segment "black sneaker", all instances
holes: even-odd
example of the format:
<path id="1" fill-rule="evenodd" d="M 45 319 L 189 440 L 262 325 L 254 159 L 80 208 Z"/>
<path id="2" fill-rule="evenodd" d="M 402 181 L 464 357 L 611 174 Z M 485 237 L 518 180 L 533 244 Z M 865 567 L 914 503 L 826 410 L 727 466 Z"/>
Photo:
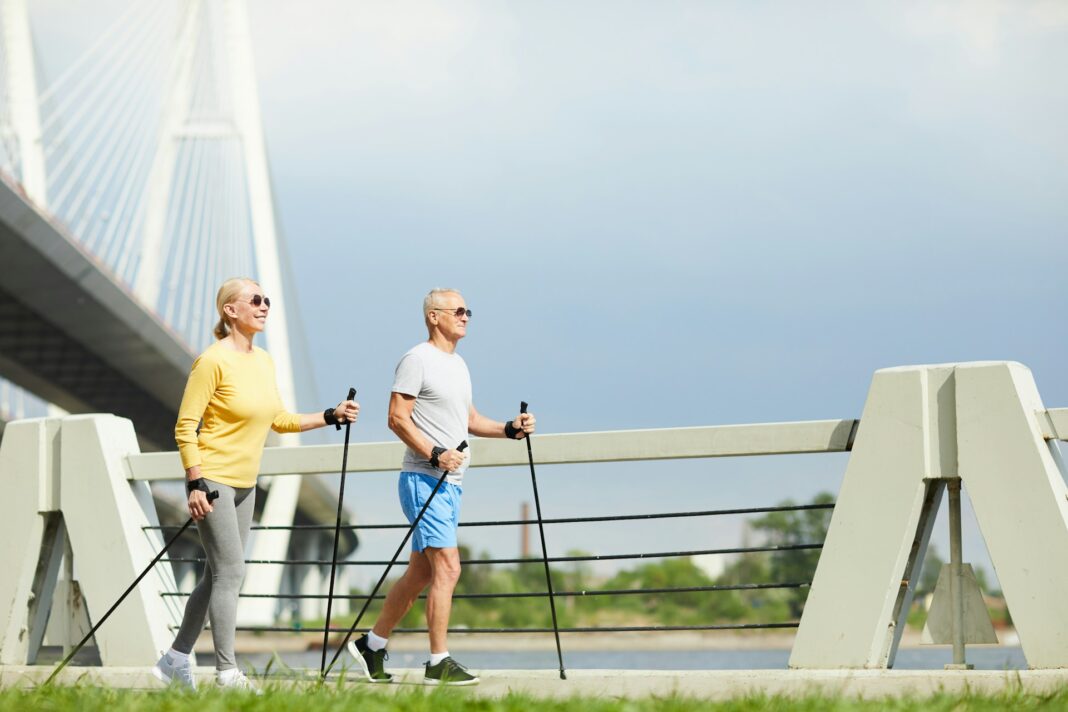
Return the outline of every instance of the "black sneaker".
<path id="1" fill-rule="evenodd" d="M 368 636 L 364 634 L 354 641 L 348 641 L 347 648 L 350 654 L 354 657 L 368 681 L 374 683 L 390 683 L 394 676 L 384 671 L 384 663 L 389 657 L 386 649 L 375 651 L 370 650 L 367 644 Z"/>
<path id="2" fill-rule="evenodd" d="M 469 673 L 465 667 L 450 657 L 446 657 L 436 665 L 432 665 L 427 661 L 426 666 L 424 684 L 431 685 L 444 685 L 455 686 L 474 685 L 479 683 L 479 678 Z"/>

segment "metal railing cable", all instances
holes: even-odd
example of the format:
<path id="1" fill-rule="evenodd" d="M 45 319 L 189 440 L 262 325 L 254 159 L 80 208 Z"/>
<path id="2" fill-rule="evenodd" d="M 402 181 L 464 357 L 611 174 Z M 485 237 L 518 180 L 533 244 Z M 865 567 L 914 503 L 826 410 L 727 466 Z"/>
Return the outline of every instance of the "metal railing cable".
<path id="1" fill-rule="evenodd" d="M 805 588 L 810 586 L 812 582 L 788 582 L 784 583 L 757 583 L 661 588 L 598 589 L 575 591 L 554 591 L 553 595 L 560 597 L 581 597 L 676 593 L 789 589 Z M 452 600 L 465 599 L 539 598 L 549 596 L 548 590 L 534 592 L 513 592 L 453 594 Z M 240 593 L 239 597 L 246 598 L 297 600 L 324 600 L 328 598 L 328 594 L 286 594 Z M 363 600 L 367 598 L 366 594 L 340 594 L 334 593 L 333 599 Z M 159 594 L 166 597 L 179 597 L 191 595 L 187 592 L 170 591 Z M 384 600 L 386 596 L 378 593 L 371 600 Z M 426 600 L 426 595 L 420 595 L 417 600 Z"/>
<path id="2" fill-rule="evenodd" d="M 835 504 L 806 504 L 763 507 L 639 514 L 592 517 L 548 518 L 542 520 L 542 524 L 567 524 L 624 521 L 711 516 L 719 516 L 833 509 Z M 334 531 L 334 525 L 299 524 L 270 526 L 252 525 L 251 530 L 271 531 L 275 530 L 296 531 Z M 510 526 L 537 524 L 538 519 L 517 519 L 513 520 L 495 520 L 468 522 L 459 522 L 459 527 Z M 342 525 L 342 529 L 359 530 L 407 529 L 410 524 L 358 524 Z M 170 525 L 144 526 L 143 530 L 160 530 L 177 529 L 177 526 Z"/>
<path id="3" fill-rule="evenodd" d="M 529 599 L 553 596 L 573 600 L 611 596 L 669 596 L 702 593 L 729 592 L 765 592 L 806 589 L 811 586 L 811 581 L 786 581 L 782 582 L 732 583 L 692 586 L 563 590 L 514 591 L 453 594 L 453 600 Z M 458 627 L 449 629 L 449 634 L 596 633 L 748 630 L 790 629 L 798 627 L 800 621 L 775 621 L 771 622 L 736 622 L 682 625 L 665 624 L 555 627 Z M 819 550 L 824 544 L 814 543 L 771 544 L 710 549 L 610 554 L 580 554 L 544 558 L 545 565 L 605 561 L 644 560 L 715 555 L 778 554 Z M 762 514 L 834 509 L 832 504 L 809 504 L 621 515 L 543 519 L 541 524 L 552 525 L 657 520 L 675 518 Z M 289 633 L 344 634 L 350 631 L 344 627 L 327 626 L 320 622 L 307 627 L 298 622 L 291 625 L 238 626 L 237 631 L 263 633 Z M 461 560 L 461 565 L 530 565 L 542 563 L 540 559 L 528 557 L 474 558 Z M 311 593 L 241 593 L 239 597 L 291 601 L 326 600 L 328 595 Z M 248 565 L 327 566 L 333 562 L 326 559 L 246 559 Z M 463 522 L 459 526 L 477 527 L 534 525 L 538 519 L 517 519 Z M 259 530 L 285 530 L 297 532 L 325 532 L 335 527 L 315 524 L 296 524 L 284 526 L 252 526 Z M 387 596 L 374 592 L 370 595 L 350 592 L 346 594 L 335 593 L 331 599 L 364 602 L 365 607 L 375 601 L 382 601 Z M 409 524 L 363 524 L 341 526 L 348 530 L 384 530 L 408 528 Z M 385 566 L 391 561 L 349 559 L 336 562 L 336 566 Z M 204 563 L 207 559 L 199 557 L 173 557 L 164 560 L 176 563 Z M 426 633 L 428 628 L 395 628 L 394 633 Z M 161 595 L 171 597 L 189 596 L 186 592 L 168 591 Z M 392 563 L 403 567 L 408 562 L 401 560 Z M 144 528 L 166 530 L 167 525 Z"/>
<path id="4" fill-rule="evenodd" d="M 796 551 L 822 549 L 823 543 L 804 543 L 806 544 L 775 545 L 697 550 L 625 554 L 585 555 L 548 557 L 549 563 L 569 563 L 589 561 L 601 561 L 664 558 L 746 553 Z M 244 563 L 252 565 L 329 565 L 331 560 L 319 559 L 246 559 Z M 520 564 L 536 562 L 530 558 L 503 558 L 501 559 L 471 559 L 461 560 L 460 565 Z M 392 562 L 375 560 L 369 561 L 345 560 L 336 562 L 338 566 L 378 566 L 387 565 Z M 206 557 L 169 557 L 161 561 L 175 563 L 206 563 Z M 409 564 L 404 561 L 397 561 L 393 565 L 402 566 Z"/>
<path id="5" fill-rule="evenodd" d="M 799 621 L 783 621 L 785 622 L 688 625 L 611 626 L 593 626 L 561 627 L 557 630 L 561 633 L 645 632 L 737 630 L 784 629 L 799 627 Z M 275 626 L 237 626 L 235 630 L 245 632 L 302 633 L 345 633 L 349 629 L 340 627 L 332 627 L 327 629 L 322 626 L 313 626 L 298 628 Z M 448 628 L 448 634 L 546 633 L 554 632 L 552 627 L 527 627 L 523 628 L 495 627 L 478 628 L 474 627 Z M 404 628 L 398 627 L 393 629 L 392 633 L 428 633 L 428 628 Z M 211 630 L 209 625 L 204 630 Z"/>

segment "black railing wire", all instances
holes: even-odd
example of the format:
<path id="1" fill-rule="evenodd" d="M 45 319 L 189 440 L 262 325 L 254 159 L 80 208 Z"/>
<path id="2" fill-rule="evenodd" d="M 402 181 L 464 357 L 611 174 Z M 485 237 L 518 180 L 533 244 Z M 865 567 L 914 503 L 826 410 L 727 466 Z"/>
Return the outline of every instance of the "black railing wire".
<path id="1" fill-rule="evenodd" d="M 822 542 L 662 552 L 548 557 L 548 562 L 553 563 L 643 559 L 813 550 L 822 548 Z M 833 509 L 834 504 L 808 504 L 680 512 L 544 519 L 542 524 L 568 524 L 768 513 Z M 639 588 L 571 591 L 554 591 L 555 596 L 577 598 L 582 597 L 787 589 L 808 588 L 811 582 L 779 582 L 775 583 L 751 583 L 665 588 Z M 692 625 L 605 626 L 559 628 L 560 633 L 690 631 L 780 629 L 797 628 L 799 621 Z M 296 626 L 238 626 L 237 631 L 284 633 L 346 633 L 349 629 L 340 627 L 308 627 Z M 553 632 L 554 628 L 481 628 L 463 627 L 449 629 L 449 634 L 467 634 L 544 633 Z M 549 597 L 548 591 L 530 592 L 478 593 L 454 594 L 453 599 L 496 599 Z M 274 560 L 270 559 L 247 559 L 244 563 L 252 565 L 328 565 L 331 560 L 311 559 Z M 327 599 L 324 594 L 286 594 L 242 593 L 243 598 L 302 600 Z M 538 563 L 537 559 L 527 558 L 463 559 L 460 565 L 484 565 Z M 459 523 L 461 527 L 508 526 L 537 524 L 537 520 L 516 519 Z M 335 527 L 324 525 L 302 525 L 268 526 L 256 525 L 252 530 L 332 531 Z M 409 524 L 366 524 L 341 526 L 346 530 L 407 529 Z M 340 566 L 389 566 L 389 561 L 343 560 L 336 563 Z M 162 560 L 174 563 L 205 563 L 205 557 L 173 557 Z M 359 594 L 335 594 L 334 599 L 366 600 L 368 596 Z M 394 633 L 426 633 L 427 628 L 395 628 Z M 171 591 L 161 594 L 170 597 L 189 596 L 186 592 Z M 148 526 L 145 530 L 166 530 L 177 528 L 168 526 Z M 407 561 L 396 561 L 394 565 L 407 566 Z M 386 595 L 376 595 L 372 600 L 382 600 Z"/>

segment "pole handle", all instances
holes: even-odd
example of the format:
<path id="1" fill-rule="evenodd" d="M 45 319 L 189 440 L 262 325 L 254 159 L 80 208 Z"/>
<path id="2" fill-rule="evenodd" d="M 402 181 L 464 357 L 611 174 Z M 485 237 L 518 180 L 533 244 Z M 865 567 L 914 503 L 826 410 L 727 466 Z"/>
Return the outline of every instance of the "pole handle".
<path id="1" fill-rule="evenodd" d="M 521 401 L 520 414 L 526 414 L 527 412 L 528 407 L 528 403 L 525 401 Z"/>
<path id="2" fill-rule="evenodd" d="M 461 442 L 461 443 L 457 448 L 458 453 L 459 452 L 463 452 L 468 446 L 468 442 L 465 440 Z"/>
<path id="3" fill-rule="evenodd" d="M 345 400 L 353 400 L 356 394 L 356 390 L 354 387 L 350 387 L 347 395 Z M 335 423 L 335 430 L 341 430 L 341 423 Z"/>
<path id="4" fill-rule="evenodd" d="M 216 490 L 211 490 L 207 495 L 207 501 L 210 503 L 215 500 L 219 498 L 219 492 Z"/>

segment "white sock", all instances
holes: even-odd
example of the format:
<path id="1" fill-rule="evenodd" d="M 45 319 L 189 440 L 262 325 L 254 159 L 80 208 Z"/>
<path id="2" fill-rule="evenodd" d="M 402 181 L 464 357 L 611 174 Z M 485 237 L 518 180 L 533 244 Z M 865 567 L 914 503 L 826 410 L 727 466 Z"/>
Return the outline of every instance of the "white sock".
<path id="1" fill-rule="evenodd" d="M 172 663 L 176 665 L 182 665 L 187 663 L 189 659 L 189 653 L 183 653 L 172 648 L 167 652 L 167 656 L 171 659 Z"/>
<path id="2" fill-rule="evenodd" d="M 430 665 L 433 666 L 439 664 L 443 660 L 449 656 L 449 652 L 446 651 L 441 653 L 431 653 L 430 660 Z"/>
<path id="3" fill-rule="evenodd" d="M 220 683 L 225 684 L 233 681 L 240 674 L 240 670 L 237 668 L 233 668 L 229 669 L 216 671 L 217 681 Z"/>
<path id="4" fill-rule="evenodd" d="M 386 648 L 388 642 L 388 638 L 384 638 L 375 634 L 373 630 L 368 632 L 367 637 L 367 644 L 369 649 L 373 651 L 378 651 Z"/>

